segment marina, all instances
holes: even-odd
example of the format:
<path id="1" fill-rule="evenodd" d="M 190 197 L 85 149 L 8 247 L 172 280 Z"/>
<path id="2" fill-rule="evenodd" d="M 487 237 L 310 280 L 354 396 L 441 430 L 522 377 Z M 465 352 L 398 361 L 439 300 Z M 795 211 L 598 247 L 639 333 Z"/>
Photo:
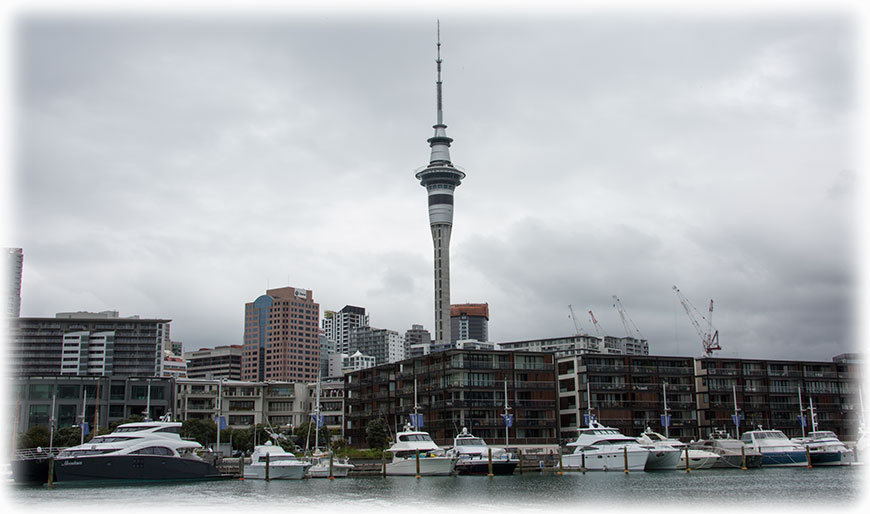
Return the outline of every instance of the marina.
<path id="1" fill-rule="evenodd" d="M 550 471 L 489 477 L 464 475 L 440 477 L 365 476 L 338 480 L 235 480 L 101 487 L 56 485 L 51 487 L 9 487 L 8 500 L 19 505 L 49 509 L 88 505 L 105 506 L 128 504 L 144 509 L 169 505 L 174 509 L 228 510 L 255 502 L 258 510 L 336 508 L 445 508 L 496 507 L 507 504 L 520 509 L 571 509 L 596 505 L 643 504 L 653 501 L 659 506 L 717 505 L 746 505 L 754 508 L 800 506 L 849 507 L 863 498 L 864 469 L 860 465 L 811 468 L 711 469 L 689 472 L 683 470 L 621 473 Z"/>

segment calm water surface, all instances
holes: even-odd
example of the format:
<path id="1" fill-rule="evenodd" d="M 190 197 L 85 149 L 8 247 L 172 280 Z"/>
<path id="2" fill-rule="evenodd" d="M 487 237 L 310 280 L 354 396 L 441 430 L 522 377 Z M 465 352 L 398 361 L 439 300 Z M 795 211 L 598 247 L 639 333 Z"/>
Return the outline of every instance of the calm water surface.
<path id="1" fill-rule="evenodd" d="M 650 473 L 594 472 L 585 473 L 567 472 L 561 476 L 551 473 L 529 473 L 522 475 L 487 477 L 468 476 L 446 477 L 364 477 L 330 480 L 275 481 L 235 480 L 178 484 L 116 485 L 101 487 L 66 486 L 46 487 L 8 487 L 7 499 L 10 504 L 27 509 L 58 511 L 65 507 L 100 506 L 99 512 L 112 512 L 115 507 L 128 507 L 152 511 L 161 510 L 233 511 L 245 513 L 254 511 L 312 512 L 323 507 L 330 511 L 354 509 L 369 511 L 406 509 L 447 510 L 462 512 L 472 506 L 476 511 L 539 510 L 563 510 L 580 511 L 592 505 L 608 508 L 637 505 L 652 506 L 711 507 L 800 508 L 827 511 L 832 508 L 848 509 L 864 504 L 866 488 L 865 471 L 857 467 L 818 468 L 771 468 L 752 470 L 710 470 L 655 472 Z"/>

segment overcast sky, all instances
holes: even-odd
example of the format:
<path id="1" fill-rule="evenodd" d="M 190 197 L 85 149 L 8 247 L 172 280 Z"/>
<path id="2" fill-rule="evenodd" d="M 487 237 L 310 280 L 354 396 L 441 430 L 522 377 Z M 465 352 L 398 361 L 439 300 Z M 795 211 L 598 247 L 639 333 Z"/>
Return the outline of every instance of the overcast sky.
<path id="1" fill-rule="evenodd" d="M 583 330 L 595 333 L 586 311 L 593 310 L 606 334 L 626 334 L 611 298 L 617 294 L 654 355 L 701 355 L 701 341 L 670 287 L 676 285 L 703 312 L 712 297 L 723 357 L 824 360 L 857 348 L 858 241 L 867 224 L 860 219 L 859 135 L 862 26 L 852 10 L 729 10 L 709 14 L 652 8 L 646 11 L 522 11 L 497 16 L 463 11 L 364 13 L 250 11 L 209 18 L 163 12 L 136 15 L 21 13 L 14 18 L 12 143 L 15 155 L 8 182 L 13 204 L 5 245 L 25 249 L 21 316 L 53 316 L 55 312 L 117 310 L 124 316 L 171 318 L 173 339 L 183 341 L 185 350 L 242 343 L 244 305 L 271 288 L 290 286 L 311 289 L 323 312 L 349 304 L 366 307 L 373 326 L 403 332 L 416 323 L 433 330 L 432 246 L 425 193 L 413 171 L 427 163 L 435 113 L 435 19 L 441 19 L 445 119 L 453 161 L 468 174 L 456 193 L 451 272 L 452 303 L 488 302 L 491 341 L 507 341 L 573 335 L 572 304 Z"/>

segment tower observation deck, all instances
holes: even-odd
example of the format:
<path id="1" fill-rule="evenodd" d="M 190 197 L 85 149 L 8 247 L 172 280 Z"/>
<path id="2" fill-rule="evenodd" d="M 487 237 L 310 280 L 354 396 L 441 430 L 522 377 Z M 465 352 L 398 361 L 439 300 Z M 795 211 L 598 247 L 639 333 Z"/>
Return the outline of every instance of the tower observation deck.
<path id="1" fill-rule="evenodd" d="M 436 48 L 437 46 L 436 63 L 437 71 L 436 92 L 437 100 L 435 133 L 428 141 L 431 148 L 430 164 L 416 170 L 415 176 L 427 190 L 430 226 L 433 240 L 434 264 L 434 322 L 435 344 L 449 343 L 451 339 L 450 328 L 450 268 L 449 249 L 453 217 L 454 192 L 466 175 L 462 169 L 451 162 L 449 151 L 452 140 L 446 133 L 446 126 L 443 122 L 440 41 L 440 24 L 439 24 Z"/>

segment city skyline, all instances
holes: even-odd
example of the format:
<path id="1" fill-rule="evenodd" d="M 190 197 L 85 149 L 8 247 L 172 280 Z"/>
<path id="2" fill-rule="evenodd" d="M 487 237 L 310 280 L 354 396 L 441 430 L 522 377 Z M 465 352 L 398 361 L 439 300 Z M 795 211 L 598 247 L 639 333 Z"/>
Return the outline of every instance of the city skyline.
<path id="1" fill-rule="evenodd" d="M 616 294 L 656 355 L 701 355 L 701 342 L 670 288 L 675 284 L 701 310 L 714 298 L 723 357 L 829 360 L 833 355 L 856 350 L 857 333 L 859 201 L 857 51 L 860 27 L 847 10 L 766 12 L 746 10 L 726 18 L 664 10 L 629 16 L 607 11 L 490 18 L 454 13 L 441 17 L 446 103 L 455 159 L 468 170 L 452 236 L 451 302 L 489 303 L 491 342 L 565 336 L 575 331 L 567 306 L 573 304 L 585 332 L 596 333 L 585 313 L 591 309 L 608 335 L 624 335 L 611 299 Z M 401 332 L 419 323 L 432 333 L 432 249 L 414 171 L 421 162 L 421 141 L 431 136 L 434 15 L 375 18 L 281 16 L 242 18 L 53 15 L 17 19 L 17 67 L 13 76 L 17 161 L 8 178 L 13 214 L 4 246 L 24 248 L 21 316 L 53 316 L 55 312 L 118 310 L 127 315 L 172 319 L 173 335 L 189 349 L 242 343 L 245 303 L 265 290 L 291 285 L 313 291 L 322 311 L 348 305 L 365 306 L 373 325 Z"/>

